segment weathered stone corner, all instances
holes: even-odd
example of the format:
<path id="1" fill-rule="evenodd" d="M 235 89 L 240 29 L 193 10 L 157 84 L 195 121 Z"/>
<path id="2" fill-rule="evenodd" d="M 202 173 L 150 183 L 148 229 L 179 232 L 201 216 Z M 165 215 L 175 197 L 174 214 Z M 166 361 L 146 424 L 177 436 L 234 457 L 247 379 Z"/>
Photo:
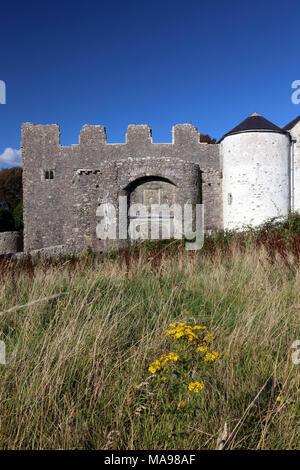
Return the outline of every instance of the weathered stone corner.
<path id="1" fill-rule="evenodd" d="M 60 129 L 57 124 L 43 125 L 36 125 L 32 123 L 24 123 L 22 126 L 22 144 L 31 145 L 37 145 L 40 143 L 48 145 L 48 144 L 58 146 L 60 145 Z"/>

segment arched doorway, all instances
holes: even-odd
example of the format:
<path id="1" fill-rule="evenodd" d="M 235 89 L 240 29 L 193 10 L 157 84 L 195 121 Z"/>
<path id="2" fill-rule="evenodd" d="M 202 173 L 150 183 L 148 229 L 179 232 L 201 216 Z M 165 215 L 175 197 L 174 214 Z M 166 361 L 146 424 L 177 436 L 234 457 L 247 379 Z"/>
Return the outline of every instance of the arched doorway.
<path id="1" fill-rule="evenodd" d="M 166 178 L 155 176 L 147 176 L 134 181 L 128 188 L 128 221 L 131 228 L 129 228 L 129 235 L 131 239 L 139 238 L 137 233 L 140 233 L 140 238 L 145 239 L 153 239 L 172 238 L 174 214 L 172 210 L 172 206 L 176 201 L 177 186 Z M 138 206 L 142 206 L 140 211 L 131 210 Z"/>

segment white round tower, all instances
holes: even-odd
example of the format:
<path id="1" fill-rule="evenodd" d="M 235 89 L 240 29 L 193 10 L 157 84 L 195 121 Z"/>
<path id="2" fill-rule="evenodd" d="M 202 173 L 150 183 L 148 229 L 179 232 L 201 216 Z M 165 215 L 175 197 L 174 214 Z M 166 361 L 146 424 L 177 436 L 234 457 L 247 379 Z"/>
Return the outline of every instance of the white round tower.
<path id="1" fill-rule="evenodd" d="M 290 141 L 288 133 L 256 113 L 254 113 L 223 137 L 220 143 L 223 162 L 223 221 L 225 230 L 238 229 L 257 226 L 274 217 L 287 216 L 290 208 L 289 158 L 290 152 Z"/>

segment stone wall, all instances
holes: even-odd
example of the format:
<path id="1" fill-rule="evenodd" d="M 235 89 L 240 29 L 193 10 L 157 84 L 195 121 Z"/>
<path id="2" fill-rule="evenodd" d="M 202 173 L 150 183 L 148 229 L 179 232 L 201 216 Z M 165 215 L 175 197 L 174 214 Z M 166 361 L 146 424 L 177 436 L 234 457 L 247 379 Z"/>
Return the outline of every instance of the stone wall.
<path id="1" fill-rule="evenodd" d="M 0 232 L 0 254 L 15 253 L 21 251 L 22 247 L 22 239 L 20 233 L 16 231 L 12 231 L 10 232 Z"/>
<path id="2" fill-rule="evenodd" d="M 189 201 L 204 204 L 205 226 L 209 228 L 222 228 L 222 201 L 219 145 L 200 143 L 200 135 L 194 126 L 187 124 L 173 126 L 171 143 L 153 143 L 151 127 L 144 125 L 132 125 L 128 127 L 125 144 L 107 144 L 104 126 L 84 126 L 80 133 L 79 144 L 66 147 L 60 145 L 59 127 L 55 125 L 42 126 L 25 123 L 22 128 L 23 185 L 25 238 L 25 251 L 61 244 L 78 249 L 83 249 L 88 246 L 100 252 L 108 247 L 96 238 L 97 208 L 101 202 L 110 202 L 116 204 L 120 195 L 130 196 L 130 192 L 135 182 L 147 177 L 165 180 L 176 186 L 177 199 L 182 204 Z M 50 170 L 53 177 L 49 178 Z"/>

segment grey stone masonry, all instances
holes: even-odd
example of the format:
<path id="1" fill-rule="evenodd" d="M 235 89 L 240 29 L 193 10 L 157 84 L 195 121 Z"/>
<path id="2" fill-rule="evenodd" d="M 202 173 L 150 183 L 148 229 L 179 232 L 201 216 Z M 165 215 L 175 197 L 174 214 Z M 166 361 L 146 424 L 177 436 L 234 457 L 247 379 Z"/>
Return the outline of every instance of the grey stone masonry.
<path id="1" fill-rule="evenodd" d="M 107 144 L 105 127 L 86 125 L 81 130 L 78 144 L 67 147 L 60 145 L 60 133 L 58 125 L 37 125 L 25 123 L 22 128 L 23 188 L 24 210 L 24 247 L 26 251 L 44 248 L 49 246 L 62 245 L 69 247 L 69 251 L 85 249 L 89 246 L 96 251 L 102 251 L 109 248 L 122 246 L 126 242 L 119 240 L 109 243 L 96 237 L 97 218 L 96 214 L 97 208 L 102 202 L 117 204 L 119 196 L 125 196 L 134 202 L 161 200 L 183 204 L 187 202 L 198 203 L 202 202 L 204 206 L 204 222 L 207 229 L 222 229 L 222 199 L 219 145 L 202 143 L 197 128 L 189 124 L 174 125 L 172 132 L 172 143 L 153 143 L 151 127 L 144 125 L 129 125 L 124 144 Z"/>
<path id="2" fill-rule="evenodd" d="M 15 231 L 10 231 L 12 232 L 1 232 L 0 235 L 0 255 L 4 254 L 13 253 L 21 251 L 22 247 L 22 245 L 21 236 L 19 232 Z"/>

